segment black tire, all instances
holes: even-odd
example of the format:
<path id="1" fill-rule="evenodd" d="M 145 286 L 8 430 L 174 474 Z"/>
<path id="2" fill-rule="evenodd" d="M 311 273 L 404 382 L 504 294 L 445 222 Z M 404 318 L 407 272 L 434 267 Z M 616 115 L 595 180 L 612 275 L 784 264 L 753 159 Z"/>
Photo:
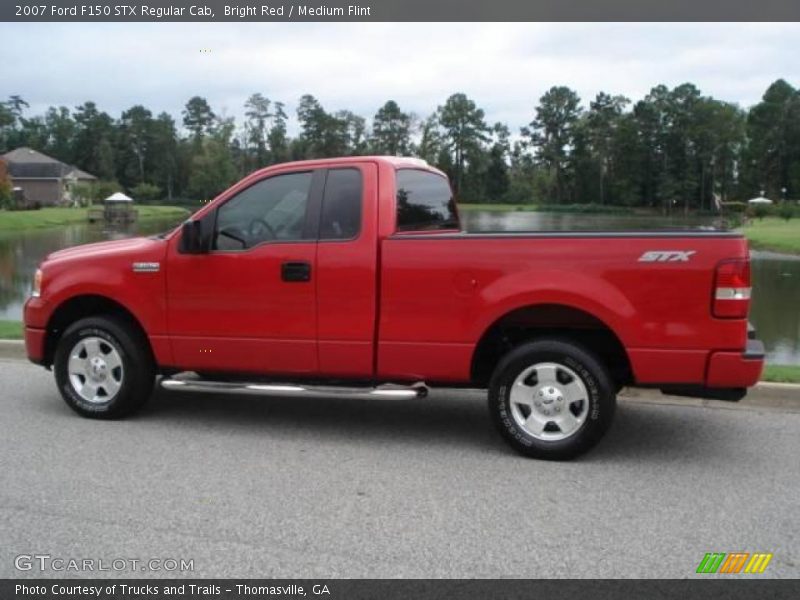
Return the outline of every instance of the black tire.
<path id="1" fill-rule="evenodd" d="M 501 434 L 511 447 L 527 457 L 554 460 L 568 460 L 586 452 L 600 440 L 612 422 L 616 404 L 615 385 L 605 365 L 589 350 L 567 339 L 547 338 L 521 345 L 508 353 L 499 363 L 492 377 L 489 388 L 489 407 L 492 419 Z M 517 420 L 511 406 L 511 389 L 513 384 L 527 369 L 543 363 L 554 363 L 567 369 L 577 375 L 584 387 L 587 404 L 582 423 L 564 439 L 541 439 L 550 435 L 547 428 L 551 428 L 553 435 L 559 435 L 559 425 L 548 423 L 539 438 L 525 430 Z M 583 410 L 583 404 L 579 401 L 567 409 L 574 413 Z M 556 369 L 556 375 L 569 381 L 569 374 L 566 370 Z M 520 415 L 525 407 L 517 404 L 516 415 Z"/>
<path id="2" fill-rule="evenodd" d="M 57 346 L 54 359 L 54 374 L 59 391 L 65 401 L 71 408 L 84 417 L 103 419 L 121 418 L 134 412 L 144 405 L 152 394 L 155 378 L 155 366 L 148 340 L 141 332 L 124 321 L 110 316 L 99 316 L 79 320 L 66 329 Z M 68 370 L 69 366 L 70 354 L 80 341 L 88 338 L 100 338 L 104 349 L 112 348 L 120 355 L 122 367 L 118 391 L 107 401 L 100 400 L 90 401 L 81 396 L 71 382 Z"/>

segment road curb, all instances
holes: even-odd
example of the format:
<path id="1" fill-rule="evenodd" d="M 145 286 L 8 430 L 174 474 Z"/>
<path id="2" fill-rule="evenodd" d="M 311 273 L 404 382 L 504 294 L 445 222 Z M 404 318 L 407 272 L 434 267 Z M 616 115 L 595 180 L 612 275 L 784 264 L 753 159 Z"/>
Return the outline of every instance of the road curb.
<path id="1" fill-rule="evenodd" d="M 665 395 L 656 390 L 637 388 L 626 388 L 619 394 L 622 400 L 637 401 L 658 404 L 671 404 L 694 405 L 708 407 L 759 407 L 792 408 L 800 410 L 800 384 L 769 382 L 759 382 L 755 387 L 751 389 L 743 400 L 735 403 L 712 400 L 695 399 Z M 27 360 L 24 342 L 20 340 L 0 340 L 0 359 L 17 360 Z"/>
<path id="2" fill-rule="evenodd" d="M 24 342 L 21 340 L 0 340 L 0 358 L 7 359 L 26 360 L 27 356 L 25 350 Z"/>

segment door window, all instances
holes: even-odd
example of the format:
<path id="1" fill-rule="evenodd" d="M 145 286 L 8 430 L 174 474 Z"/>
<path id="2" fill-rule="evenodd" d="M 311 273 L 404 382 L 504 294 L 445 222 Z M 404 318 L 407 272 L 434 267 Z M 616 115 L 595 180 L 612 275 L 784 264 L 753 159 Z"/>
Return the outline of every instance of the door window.
<path id="1" fill-rule="evenodd" d="M 298 241 L 303 239 L 310 188 L 313 174 L 308 172 L 279 175 L 259 181 L 237 194 L 218 209 L 215 233 L 214 248 L 220 250 L 245 250 L 266 242 L 275 241 Z"/>
<path id="2" fill-rule="evenodd" d="M 350 168 L 328 170 L 324 192 L 319 236 L 321 240 L 344 240 L 355 239 L 360 232 L 362 197 L 362 176 L 360 170 Z"/>

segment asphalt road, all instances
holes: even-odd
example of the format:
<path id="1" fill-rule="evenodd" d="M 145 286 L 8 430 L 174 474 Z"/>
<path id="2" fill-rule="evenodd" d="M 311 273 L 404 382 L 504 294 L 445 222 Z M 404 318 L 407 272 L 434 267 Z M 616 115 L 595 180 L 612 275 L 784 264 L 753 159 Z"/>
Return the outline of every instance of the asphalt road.
<path id="1" fill-rule="evenodd" d="M 63 572 L 16 571 L 13 560 L 20 554 L 46 554 L 60 558 L 193 559 L 195 577 L 691 577 L 705 552 L 771 552 L 775 555 L 763 577 L 800 576 L 800 413 L 784 409 L 758 408 L 718 409 L 624 401 L 609 434 L 590 455 L 567 464 L 524 460 L 509 450 L 492 428 L 480 393 L 441 391 L 422 401 L 385 401 L 228 397 L 160 392 L 139 416 L 119 422 L 99 422 L 78 418 L 59 398 L 50 373 L 27 363 L 0 360 L 0 577 L 65 576 Z M 122 570 L 114 576 L 159 575 Z"/>

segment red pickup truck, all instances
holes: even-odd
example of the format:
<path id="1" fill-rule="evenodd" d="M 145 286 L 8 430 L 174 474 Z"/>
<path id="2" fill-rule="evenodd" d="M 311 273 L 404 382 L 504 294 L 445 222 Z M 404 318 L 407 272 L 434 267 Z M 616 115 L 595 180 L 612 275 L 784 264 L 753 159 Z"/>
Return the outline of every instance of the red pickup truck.
<path id="1" fill-rule="evenodd" d="M 165 388 L 290 395 L 342 393 L 377 398 L 423 397 L 429 385 L 488 389 L 490 416 L 511 446 L 529 457 L 570 459 L 597 443 L 612 421 L 618 390 L 629 385 L 652 387 L 678 395 L 737 400 L 760 378 L 764 349 L 747 322 L 751 287 L 748 245 L 739 233 L 717 231 L 465 233 L 460 230 L 457 208 L 446 175 L 417 159 L 386 157 L 350 157 L 283 164 L 259 170 L 227 190 L 170 234 L 94 244 L 54 252 L 42 263 L 25 309 L 25 340 L 29 359 L 54 370 L 58 388 L 69 406 L 86 417 L 113 418 L 131 413 L 149 399 L 157 376 Z"/>

